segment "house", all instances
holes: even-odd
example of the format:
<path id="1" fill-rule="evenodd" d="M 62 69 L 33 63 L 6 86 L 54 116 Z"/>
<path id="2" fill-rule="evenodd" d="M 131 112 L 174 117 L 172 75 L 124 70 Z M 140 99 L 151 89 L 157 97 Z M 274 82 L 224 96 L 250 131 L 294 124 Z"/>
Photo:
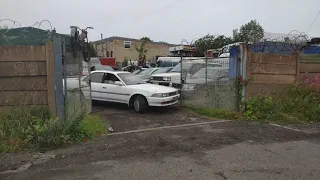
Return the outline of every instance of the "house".
<path id="1" fill-rule="evenodd" d="M 142 42 L 141 40 L 137 39 L 113 36 L 113 37 L 106 38 L 101 40 L 92 42 L 93 46 L 96 51 L 98 56 L 101 57 L 115 57 L 116 59 L 117 64 L 120 64 L 126 59 L 134 61 L 139 59 L 138 57 L 139 53 L 137 52 L 136 47 L 140 47 Z M 145 48 L 148 50 L 146 56 L 146 60 L 149 61 L 155 61 L 158 56 L 167 56 L 169 52 L 169 47 L 173 46 L 172 45 L 164 42 L 154 42 L 152 41 L 145 44 Z"/>

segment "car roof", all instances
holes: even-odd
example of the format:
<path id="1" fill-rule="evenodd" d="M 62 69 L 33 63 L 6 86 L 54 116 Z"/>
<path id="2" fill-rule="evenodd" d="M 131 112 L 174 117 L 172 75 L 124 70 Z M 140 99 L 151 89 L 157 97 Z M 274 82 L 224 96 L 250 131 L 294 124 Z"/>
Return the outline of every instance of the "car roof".
<path id="1" fill-rule="evenodd" d="M 115 71 L 101 70 L 97 70 L 95 71 L 91 71 L 94 72 L 107 73 L 117 74 L 122 73 L 129 73 L 131 72 L 123 71 Z"/>

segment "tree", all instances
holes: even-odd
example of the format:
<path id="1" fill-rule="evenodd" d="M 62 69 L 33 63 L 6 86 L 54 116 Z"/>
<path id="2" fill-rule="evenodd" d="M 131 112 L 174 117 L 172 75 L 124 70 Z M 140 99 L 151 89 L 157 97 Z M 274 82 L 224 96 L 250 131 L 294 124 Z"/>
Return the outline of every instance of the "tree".
<path id="1" fill-rule="evenodd" d="M 241 26 L 239 31 L 238 29 L 233 30 L 233 40 L 236 42 L 257 42 L 263 38 L 264 36 L 264 30 L 260 24 L 255 20 L 252 20 L 246 24 Z"/>
<path id="2" fill-rule="evenodd" d="M 152 40 L 148 37 L 143 37 L 139 39 L 142 41 L 152 42 Z"/>
<path id="3" fill-rule="evenodd" d="M 138 47 L 136 46 L 135 48 L 138 53 L 139 62 L 139 66 L 144 65 L 146 61 L 146 57 L 148 50 L 148 48 L 147 50 L 145 46 L 147 42 L 148 41 L 142 40 L 140 46 Z"/>
<path id="4" fill-rule="evenodd" d="M 93 46 L 93 45 L 90 41 L 89 43 L 89 49 L 90 57 L 97 57 L 97 53 Z"/>
<path id="5" fill-rule="evenodd" d="M 206 51 L 210 49 L 216 49 L 221 48 L 226 45 L 232 43 L 232 39 L 223 35 L 216 36 L 207 34 L 209 35 L 207 35 L 195 41 L 194 45 L 196 46 L 200 56 L 203 56 Z"/>

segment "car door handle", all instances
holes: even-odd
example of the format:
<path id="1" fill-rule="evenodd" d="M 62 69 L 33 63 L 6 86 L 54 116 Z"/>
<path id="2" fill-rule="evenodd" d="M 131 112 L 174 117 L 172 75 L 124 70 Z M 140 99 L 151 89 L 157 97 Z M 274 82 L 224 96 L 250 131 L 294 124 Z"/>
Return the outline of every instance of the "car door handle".
<path id="1" fill-rule="evenodd" d="M 103 89 L 107 89 L 107 87 L 102 87 Z"/>

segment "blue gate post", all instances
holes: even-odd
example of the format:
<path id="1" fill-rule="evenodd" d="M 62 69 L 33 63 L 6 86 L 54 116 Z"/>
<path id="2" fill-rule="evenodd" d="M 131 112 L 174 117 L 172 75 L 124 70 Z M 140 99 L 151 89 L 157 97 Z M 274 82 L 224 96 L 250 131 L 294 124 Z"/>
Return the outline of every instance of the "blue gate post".
<path id="1" fill-rule="evenodd" d="M 238 87 L 239 89 L 237 82 L 238 84 L 238 60 L 239 52 L 238 50 L 239 46 L 231 46 L 229 50 L 230 54 L 229 65 L 229 80 L 233 83 L 232 85 L 235 89 L 235 97 L 236 97 L 234 101 L 235 110 L 237 109 L 238 101 L 237 95 L 238 93 Z"/>
<path id="2" fill-rule="evenodd" d="M 54 56 L 54 60 L 55 82 L 56 102 L 56 114 L 60 119 L 64 119 L 64 109 L 65 102 L 64 104 L 65 98 L 64 100 L 63 85 L 63 75 L 62 56 L 62 41 L 61 37 L 56 34 L 54 30 L 53 36 L 53 40 Z"/>

